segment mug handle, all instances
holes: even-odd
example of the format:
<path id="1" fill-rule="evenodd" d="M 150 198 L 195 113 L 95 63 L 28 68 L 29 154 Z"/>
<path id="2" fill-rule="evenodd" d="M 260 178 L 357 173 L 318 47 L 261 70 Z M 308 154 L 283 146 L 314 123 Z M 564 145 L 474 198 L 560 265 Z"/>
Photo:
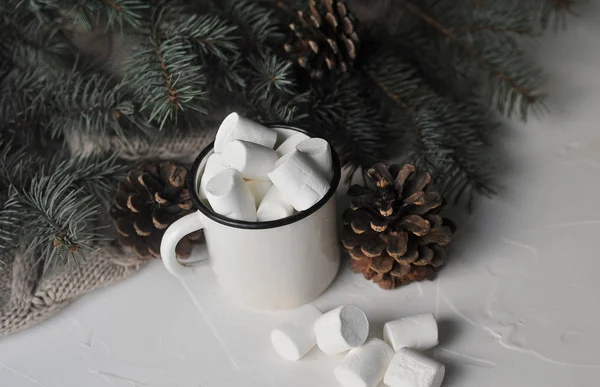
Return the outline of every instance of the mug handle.
<path id="1" fill-rule="evenodd" d="M 190 265 L 184 264 L 177 260 L 176 251 L 176 246 L 181 239 L 191 233 L 203 229 L 204 227 L 200 213 L 196 211 L 177 220 L 169 226 L 161 240 L 160 252 L 163 264 L 170 273 L 176 277 L 182 278 L 191 275 Z"/>

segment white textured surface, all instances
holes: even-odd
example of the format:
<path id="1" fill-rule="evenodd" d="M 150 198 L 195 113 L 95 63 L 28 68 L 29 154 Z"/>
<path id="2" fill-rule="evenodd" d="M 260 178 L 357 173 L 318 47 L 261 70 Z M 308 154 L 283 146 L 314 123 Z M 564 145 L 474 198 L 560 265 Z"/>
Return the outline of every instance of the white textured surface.
<path id="1" fill-rule="evenodd" d="M 600 233 L 600 15 L 598 2 L 591 1 L 583 19 L 572 21 L 568 32 L 547 38 L 536 57 L 551 75 L 551 114 L 543 119 L 503 131 L 501 143 L 508 161 L 504 181 L 505 190 L 493 200 L 482 200 L 456 236 L 449 262 L 436 282 L 416 284 L 387 293 L 344 268 L 330 289 L 314 305 L 325 311 L 344 303 L 355 303 L 369 315 L 372 334 L 380 338 L 383 323 L 396 318 L 433 311 L 440 324 L 440 345 L 428 354 L 446 365 L 445 387 L 600 387 L 600 293 L 598 240 Z M 156 262 L 127 282 L 86 296 L 48 322 L 0 341 L 0 386 L 21 387 L 146 387 L 328 387 L 337 386 L 332 370 L 342 356 L 327 356 L 314 349 L 301 361 L 292 363 L 280 358 L 271 347 L 269 331 L 285 319 L 285 314 L 247 311 L 227 302 L 207 267 L 198 270 L 198 279 L 183 285 L 166 271 L 160 262 Z"/>

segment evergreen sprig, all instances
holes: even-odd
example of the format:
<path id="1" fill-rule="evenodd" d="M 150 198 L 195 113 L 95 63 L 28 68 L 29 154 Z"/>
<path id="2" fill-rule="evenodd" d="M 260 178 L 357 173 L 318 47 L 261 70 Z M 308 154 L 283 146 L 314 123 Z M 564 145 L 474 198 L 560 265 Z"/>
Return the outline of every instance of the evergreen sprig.
<path id="1" fill-rule="evenodd" d="M 224 0 L 221 8 L 231 17 L 233 22 L 239 26 L 246 43 L 249 47 L 256 46 L 270 42 L 276 43 L 281 41 L 285 36 L 282 31 L 282 26 L 275 10 L 253 0 Z"/>
<path id="2" fill-rule="evenodd" d="M 237 55 L 240 49 L 238 43 L 240 38 L 237 34 L 237 27 L 230 24 L 216 15 L 193 15 L 182 17 L 179 23 L 168 26 L 167 37 L 180 38 L 191 43 L 193 49 L 199 56 L 203 57 L 207 55 L 211 56 L 215 56 L 221 60 L 227 62 Z"/>
<path id="3" fill-rule="evenodd" d="M 454 25 L 445 21 L 443 16 L 435 8 L 440 8 L 438 3 L 427 1 L 418 4 L 410 0 L 400 0 L 402 7 L 421 21 L 426 28 L 430 29 L 446 42 L 455 61 L 463 62 L 465 58 L 473 62 L 472 66 L 485 74 L 488 80 L 486 88 L 490 106 L 495 106 L 501 113 L 510 117 L 516 110 L 524 121 L 530 111 L 539 112 L 544 109 L 543 102 L 544 95 L 538 91 L 542 80 L 539 70 L 531 66 L 513 43 L 503 41 L 499 44 L 497 39 L 477 39 L 473 32 L 467 28 L 473 24 L 466 25 L 467 29 L 460 30 L 461 24 Z M 451 19 L 457 10 L 444 8 L 444 13 Z M 481 31 L 489 32 L 506 33 L 498 27 L 497 31 L 490 29 Z M 513 33 L 519 33 L 517 29 L 513 29 Z M 459 17 L 456 23 L 463 21 Z M 428 9 L 428 3 L 433 3 Z M 465 32 L 472 33 L 465 36 Z"/>
<path id="4" fill-rule="evenodd" d="M 420 77 L 415 67 L 393 52 L 387 51 L 377 56 L 377 60 L 366 65 L 365 70 L 369 78 L 388 102 L 403 111 L 396 119 L 398 126 L 408 127 L 404 139 L 407 153 L 406 160 L 414 163 L 435 175 L 441 183 L 441 192 L 449 198 L 458 199 L 466 193 L 468 202 L 472 202 L 474 193 L 488 195 L 494 192 L 495 187 L 491 180 L 494 173 L 494 164 L 491 150 L 486 141 L 486 133 L 494 127 L 493 120 L 486 112 L 476 105 L 457 102 L 436 93 L 426 80 Z"/>
<path id="5" fill-rule="evenodd" d="M 46 127 L 50 132 L 51 137 L 57 138 L 72 133 L 74 128 L 80 128 L 93 130 L 95 134 L 104 135 L 111 134 L 124 135 L 121 125 L 121 121 L 134 113 L 134 105 L 132 101 L 124 96 L 123 85 L 110 78 L 97 75 L 87 76 L 76 73 L 60 78 L 59 88 L 55 82 L 49 82 L 39 96 L 34 99 L 34 103 L 40 105 L 46 104 L 51 105 L 45 109 L 48 116 Z"/>
<path id="6" fill-rule="evenodd" d="M 128 65 L 131 78 L 127 80 L 131 86 L 134 98 L 140 102 L 142 111 L 150 109 L 149 120 L 155 122 L 162 129 L 168 121 L 176 122 L 181 113 L 185 110 L 190 110 L 205 114 L 208 110 L 204 107 L 206 101 L 205 82 L 200 65 L 195 64 L 195 57 L 191 52 L 191 44 L 176 39 L 160 40 L 150 39 L 149 44 L 138 49 L 133 55 Z"/>
<path id="7" fill-rule="evenodd" d="M 58 262 L 71 264 L 77 262 L 77 257 L 83 257 L 82 253 L 94 249 L 94 244 L 102 239 L 96 224 L 100 211 L 99 205 L 93 195 L 85 195 L 82 188 L 73 189 L 74 180 L 70 178 L 60 179 L 55 176 L 36 176 L 26 190 L 14 188 L 14 192 L 8 202 L 9 208 L 13 208 L 12 203 L 20 207 L 22 216 L 20 221 L 24 235 L 20 236 L 20 245 L 27 246 L 26 253 L 37 256 L 45 269 Z"/>
<path id="8" fill-rule="evenodd" d="M 55 174 L 60 174 L 71 177 L 73 187 L 82 187 L 85 193 L 100 198 L 102 203 L 109 203 L 113 198 L 117 184 L 125 177 L 125 172 L 127 165 L 119 160 L 117 155 L 114 154 L 107 157 L 94 156 L 88 157 L 77 156 L 61 160 L 60 158 L 55 160 L 49 169 Z"/>
<path id="9" fill-rule="evenodd" d="M 252 55 L 248 60 L 250 67 L 245 77 L 247 81 L 246 90 L 249 101 L 258 101 L 256 105 L 248 106 L 249 114 L 266 122 L 282 122 L 287 123 L 302 118 L 300 111 L 301 105 L 307 101 L 307 94 L 300 92 L 294 77 L 291 63 L 274 54 L 268 55 Z"/>

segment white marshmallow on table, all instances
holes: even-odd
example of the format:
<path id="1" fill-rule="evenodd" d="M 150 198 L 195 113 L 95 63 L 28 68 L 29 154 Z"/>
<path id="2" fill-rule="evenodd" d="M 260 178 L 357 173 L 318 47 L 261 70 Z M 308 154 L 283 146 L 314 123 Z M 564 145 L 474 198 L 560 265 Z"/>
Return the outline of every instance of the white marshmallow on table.
<path id="1" fill-rule="evenodd" d="M 265 195 L 257 210 L 257 217 L 258 221 L 269 221 L 284 218 L 293 215 L 295 210 L 283 197 L 277 187 L 273 185 Z"/>
<path id="2" fill-rule="evenodd" d="M 327 181 L 331 181 L 333 174 L 333 166 L 330 146 L 328 142 L 321 138 L 310 138 L 301 142 L 296 145 L 296 150 L 303 154 L 307 155 L 327 180 Z"/>
<path id="3" fill-rule="evenodd" d="M 208 201 L 214 211 L 229 218 L 238 220 L 251 221 L 256 221 L 256 209 L 253 197 L 246 183 L 237 170 L 229 168 L 217 174 L 210 179 L 206 186 L 206 193 Z"/>
<path id="4" fill-rule="evenodd" d="M 324 197 L 330 189 L 330 184 L 312 165 L 311 160 L 305 155 L 296 150 L 285 155 L 278 160 L 274 168 L 268 175 L 268 176 L 281 193 L 284 199 L 294 207 L 298 211 L 303 211 L 311 207 Z"/>
<path id="5" fill-rule="evenodd" d="M 276 151 L 280 157 L 286 154 L 295 150 L 297 145 L 301 142 L 310 138 L 309 136 L 303 133 L 296 133 L 285 140 L 276 150 Z"/>
<path id="6" fill-rule="evenodd" d="M 393 348 L 395 352 L 401 348 L 406 347 L 418 350 L 426 350 L 435 347 L 438 343 L 438 327 L 434 316 L 430 313 L 423 314 L 404 318 L 388 322 L 384 325 L 383 332 L 383 340 Z"/>
<path id="7" fill-rule="evenodd" d="M 236 113 L 231 113 L 224 119 L 219 128 L 216 135 L 214 145 L 215 152 L 222 152 L 226 144 L 230 141 L 238 139 L 258 144 L 272 149 L 277 141 L 277 133 L 269 128 L 243 117 Z"/>
<path id="8" fill-rule="evenodd" d="M 365 345 L 352 349 L 344 358 L 334 370 L 334 374 L 337 380 L 345 387 L 376 387 L 382 379 L 390 362 L 394 355 L 392 348 L 380 339 L 372 338 Z"/>
<path id="9" fill-rule="evenodd" d="M 246 141 L 238 140 L 234 140 L 229 142 L 224 146 L 222 154 L 222 162 L 227 166 L 238 170 L 243 177 L 248 179 L 265 180 L 269 179 L 267 174 L 274 168 L 275 164 L 278 160 L 277 154 L 274 150 L 261 145 Z"/>
<path id="10" fill-rule="evenodd" d="M 300 359 L 316 345 L 316 336 L 313 328 L 315 320 L 323 314 L 314 306 L 308 304 L 298 309 L 298 313 L 293 320 L 275 329 L 271 333 L 271 341 L 277 353 L 285 359 L 295 361 Z"/>
<path id="11" fill-rule="evenodd" d="M 345 305 L 334 309 L 324 314 L 316 321 L 314 326 L 318 347 L 325 353 L 330 355 L 334 354 L 338 354 L 361 345 L 365 342 L 369 331 L 369 323 L 365 314 L 362 309 L 354 305 Z"/>
<path id="12" fill-rule="evenodd" d="M 222 158 L 221 154 L 213 153 L 208 158 L 205 165 L 201 179 L 200 186 L 200 198 L 206 198 L 206 186 L 209 180 L 218 173 L 228 168 L 223 165 Z"/>
<path id="13" fill-rule="evenodd" d="M 384 383 L 391 387 L 440 387 L 445 374 L 445 369 L 444 365 L 410 348 L 401 348 L 394 356 L 384 376 Z"/>
<path id="14" fill-rule="evenodd" d="M 255 200 L 255 206 L 258 208 L 267 193 L 273 186 L 272 182 L 268 180 L 250 180 L 246 182 Z"/>

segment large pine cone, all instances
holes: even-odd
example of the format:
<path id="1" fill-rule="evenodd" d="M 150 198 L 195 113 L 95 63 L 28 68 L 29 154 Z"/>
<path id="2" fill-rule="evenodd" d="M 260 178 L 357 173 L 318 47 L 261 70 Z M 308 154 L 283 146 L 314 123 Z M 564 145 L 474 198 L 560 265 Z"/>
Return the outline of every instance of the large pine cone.
<path id="1" fill-rule="evenodd" d="M 160 258 L 160 245 L 162 237 L 168 226 L 181 217 L 194 211 L 187 186 L 187 169 L 170 162 L 156 162 L 143 164 L 129 171 L 126 180 L 120 183 L 110 211 L 111 215 L 116 222 L 115 226 L 118 233 L 117 241 L 124 246 L 131 247 L 137 256 L 142 259 L 147 259 L 153 257 Z M 191 254 L 192 244 L 200 239 L 202 235 L 202 231 L 187 235 L 176 247 L 177 256 L 184 259 Z"/>
<path id="2" fill-rule="evenodd" d="M 290 24 L 290 29 L 294 32 L 297 39 L 293 44 L 285 44 L 284 49 L 294 57 L 300 66 L 306 69 L 312 78 L 321 79 L 326 73 L 337 69 L 342 72 L 346 72 L 353 64 L 357 55 L 359 39 L 356 29 L 356 20 L 342 0 L 309 0 L 309 12 L 297 11 L 297 17 L 298 21 Z"/>
<path id="3" fill-rule="evenodd" d="M 384 289 L 391 289 L 411 282 L 432 279 L 435 274 L 435 270 L 443 264 L 446 258 L 445 246 L 449 244 L 455 227 L 453 223 L 439 214 L 444 204 L 443 197 L 431 187 L 432 176 L 427 172 L 415 173 L 415 166 L 408 164 L 390 167 L 380 162 L 369 169 L 368 174 L 372 188 L 354 185 L 348 190 L 351 197 L 351 208 L 343 213 L 344 228 L 342 242 L 351 258 L 351 271 L 363 273 L 364 277 L 377 283 Z"/>

